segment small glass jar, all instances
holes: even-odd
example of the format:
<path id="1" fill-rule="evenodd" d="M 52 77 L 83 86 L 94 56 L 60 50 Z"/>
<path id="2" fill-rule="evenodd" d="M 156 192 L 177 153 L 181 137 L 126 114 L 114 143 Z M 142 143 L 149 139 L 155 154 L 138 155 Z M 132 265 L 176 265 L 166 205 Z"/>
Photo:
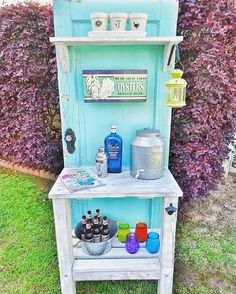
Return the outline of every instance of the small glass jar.
<path id="1" fill-rule="evenodd" d="M 152 254 L 158 253 L 158 252 L 160 248 L 160 243 L 159 234 L 155 232 L 150 232 L 149 234 L 148 232 L 148 237 L 146 243 L 146 245 L 145 246 L 147 251 Z"/>
<path id="2" fill-rule="evenodd" d="M 140 247 L 139 241 L 136 236 L 135 233 L 129 233 L 127 236 L 125 247 L 128 253 L 133 254 L 137 253 Z"/>
<path id="3" fill-rule="evenodd" d="M 125 243 L 126 241 L 127 236 L 130 232 L 130 225 L 126 223 L 120 223 L 118 229 L 118 237 L 117 235 L 118 240 L 122 243 Z"/>
<path id="4" fill-rule="evenodd" d="M 141 223 L 136 224 L 135 234 L 140 242 L 142 243 L 146 241 L 147 239 L 147 225 L 145 223 L 139 222 Z"/>

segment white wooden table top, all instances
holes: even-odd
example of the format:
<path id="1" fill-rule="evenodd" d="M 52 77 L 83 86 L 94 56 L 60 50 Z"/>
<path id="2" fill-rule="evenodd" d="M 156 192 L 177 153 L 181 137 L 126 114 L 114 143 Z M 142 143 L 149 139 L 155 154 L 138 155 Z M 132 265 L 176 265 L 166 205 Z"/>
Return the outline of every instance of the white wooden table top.
<path id="1" fill-rule="evenodd" d="M 141 199 L 167 196 L 171 196 L 182 197 L 183 195 L 182 191 L 174 178 L 169 170 L 165 169 L 164 175 L 162 178 L 155 180 L 144 180 L 136 179 L 130 175 L 130 171 L 128 169 L 124 169 L 122 173 L 116 174 L 110 174 L 105 178 L 100 179 L 106 185 L 90 189 L 84 190 L 74 193 L 70 193 L 59 176 L 49 193 L 49 198 L 70 198 L 81 199 L 104 198 L 111 198 L 134 197 L 141 198 Z M 94 167 L 90 169 L 94 172 Z M 67 170 L 64 168 L 64 172 Z"/>

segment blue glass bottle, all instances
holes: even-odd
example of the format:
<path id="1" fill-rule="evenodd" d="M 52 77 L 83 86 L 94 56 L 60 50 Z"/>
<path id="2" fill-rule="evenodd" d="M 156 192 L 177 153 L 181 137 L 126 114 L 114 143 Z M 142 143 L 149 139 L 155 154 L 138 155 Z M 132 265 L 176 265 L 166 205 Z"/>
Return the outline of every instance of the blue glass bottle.
<path id="1" fill-rule="evenodd" d="M 116 132 L 116 126 L 112 126 L 111 129 L 111 134 L 110 134 L 106 137 L 104 142 L 105 146 L 105 151 L 108 157 L 108 172 L 111 173 L 120 173 L 122 170 L 122 139 Z"/>

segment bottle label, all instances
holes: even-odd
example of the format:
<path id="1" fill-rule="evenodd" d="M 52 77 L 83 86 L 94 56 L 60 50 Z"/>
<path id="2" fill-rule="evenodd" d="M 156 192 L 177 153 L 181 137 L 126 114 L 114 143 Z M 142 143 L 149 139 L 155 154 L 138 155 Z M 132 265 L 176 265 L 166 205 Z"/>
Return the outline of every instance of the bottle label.
<path id="1" fill-rule="evenodd" d="M 108 235 L 102 235 L 102 241 L 106 241 L 110 239 L 110 234 Z"/>
<path id="2" fill-rule="evenodd" d="M 94 236 L 93 235 L 89 236 L 91 235 L 85 237 L 85 242 L 87 242 L 92 243 L 94 240 Z"/>
<path id="3" fill-rule="evenodd" d="M 98 235 L 94 235 L 94 243 L 99 243 L 101 241 L 100 234 Z"/>
<path id="4" fill-rule="evenodd" d="M 115 160 L 118 159 L 119 155 L 119 148 L 118 144 L 112 145 L 113 144 L 108 144 L 107 148 L 108 146 L 109 159 Z"/>

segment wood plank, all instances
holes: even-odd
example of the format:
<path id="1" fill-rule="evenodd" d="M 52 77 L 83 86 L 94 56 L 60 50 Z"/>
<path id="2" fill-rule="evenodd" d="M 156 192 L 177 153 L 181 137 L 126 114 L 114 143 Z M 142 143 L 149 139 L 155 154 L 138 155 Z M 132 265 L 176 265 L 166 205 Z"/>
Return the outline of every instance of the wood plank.
<path id="1" fill-rule="evenodd" d="M 181 36 L 169 36 L 167 37 L 157 37 L 135 38 L 112 38 L 110 37 L 106 38 L 102 38 L 80 37 L 51 37 L 49 41 L 55 44 L 58 43 L 63 43 L 68 46 L 87 46 L 108 45 L 166 45 L 170 43 L 176 44 L 180 43 L 183 39 L 183 37 Z"/>
<path id="2" fill-rule="evenodd" d="M 69 200 L 59 199 L 53 199 L 53 205 L 55 225 L 57 245 L 57 250 L 59 266 L 60 275 L 61 289 L 63 294 L 76 294 L 75 284 L 72 278 L 72 267 L 74 259 L 73 254 L 71 230 L 70 210 L 69 205 Z"/>
<path id="3" fill-rule="evenodd" d="M 163 204 L 162 231 L 160 254 L 161 276 L 160 281 L 158 284 L 158 294 L 167 294 L 172 293 L 174 263 L 175 243 L 176 224 L 177 218 L 177 211 L 171 215 L 168 214 L 165 209 L 167 207 L 172 203 L 174 207 L 178 208 L 178 197 L 172 197 L 170 198 L 164 198 Z"/>
<path id="4" fill-rule="evenodd" d="M 73 277 L 75 281 L 98 281 L 119 280 L 159 280 L 160 278 L 160 271 L 156 270 L 154 271 L 134 271 L 126 272 L 128 271 L 120 272 L 115 271 L 105 272 L 98 272 L 100 271 L 87 273 L 81 272 L 79 273 L 75 272 L 73 273 Z"/>
<path id="5" fill-rule="evenodd" d="M 160 268 L 160 263 L 158 258 L 154 258 L 152 259 L 135 259 L 131 260 L 123 259 L 113 260 L 107 259 L 95 260 L 97 259 L 91 260 L 78 260 L 74 261 L 73 267 L 73 271 L 80 272 L 85 272 L 104 271 L 102 272 L 111 271 L 132 271 L 159 270 Z"/>
<path id="6" fill-rule="evenodd" d="M 126 250 L 125 248 L 112 248 L 107 254 L 99 256 L 94 256 L 88 255 L 81 249 L 83 248 L 74 248 L 73 250 L 74 254 L 74 258 L 77 259 L 81 260 L 82 259 L 134 259 L 151 258 L 158 257 L 159 255 L 159 253 L 155 254 L 151 254 L 143 247 L 139 249 L 139 251 L 135 254 L 129 254 Z"/>
<path id="7" fill-rule="evenodd" d="M 124 259 L 111 259 L 89 260 L 75 260 L 73 267 L 73 278 L 75 281 L 82 280 L 118 280 L 122 279 L 126 280 L 133 279 L 158 279 L 160 276 L 160 266 L 158 257 L 151 259 L 134 259 L 130 260 Z"/>
<path id="8" fill-rule="evenodd" d="M 91 189 L 85 190 L 70 194 L 69 192 L 63 183 L 60 177 L 56 181 L 49 194 L 49 198 L 69 198 L 82 199 L 105 198 L 111 198 L 134 197 L 144 199 L 167 196 L 170 195 L 178 197 L 181 197 L 183 194 L 180 188 L 172 175 L 168 169 L 165 169 L 163 177 L 159 179 L 155 180 L 142 180 L 136 179 L 130 175 L 130 171 L 126 169 L 122 173 L 118 174 L 110 174 L 105 178 L 102 179 L 102 181 L 105 185 Z M 93 172 L 94 170 L 92 167 L 91 169 Z"/>

